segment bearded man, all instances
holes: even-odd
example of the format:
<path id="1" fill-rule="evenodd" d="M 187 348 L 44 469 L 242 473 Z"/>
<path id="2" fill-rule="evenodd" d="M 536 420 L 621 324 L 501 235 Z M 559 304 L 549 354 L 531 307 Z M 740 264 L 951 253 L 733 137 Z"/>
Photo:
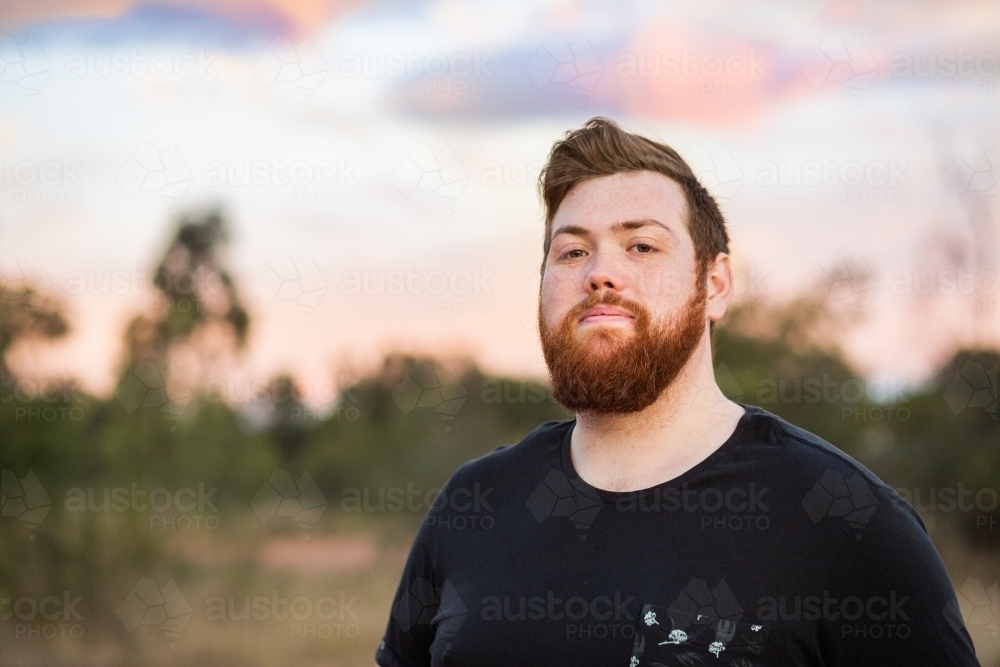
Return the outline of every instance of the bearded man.
<path id="1" fill-rule="evenodd" d="M 538 182 L 547 216 L 537 320 L 554 398 L 576 415 L 574 419 L 543 423 L 518 442 L 466 463 L 453 474 L 423 521 L 406 564 L 376 661 L 384 667 L 497 666 L 613 667 L 725 665 L 742 666 L 979 665 L 946 570 L 917 513 L 873 473 L 829 443 L 758 407 L 727 400 L 714 381 L 711 332 L 732 301 L 734 283 L 725 222 L 716 203 L 680 156 L 667 145 L 625 131 L 609 119 L 595 118 L 554 145 Z"/>

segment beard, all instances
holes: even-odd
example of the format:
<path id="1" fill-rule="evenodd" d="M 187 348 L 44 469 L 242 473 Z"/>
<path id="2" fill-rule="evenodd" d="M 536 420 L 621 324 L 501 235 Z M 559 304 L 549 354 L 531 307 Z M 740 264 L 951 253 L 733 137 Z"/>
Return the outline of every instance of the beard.
<path id="1" fill-rule="evenodd" d="M 542 306 L 539 298 L 538 321 L 544 358 L 548 367 L 555 400 L 572 412 L 615 413 L 633 413 L 650 406 L 677 377 L 699 344 L 705 329 L 707 286 L 700 270 L 692 295 L 673 319 L 654 325 L 648 310 L 640 304 L 609 291 L 601 295 L 595 292 L 567 313 L 557 327 L 547 328 L 542 317 Z M 582 313 L 600 303 L 628 309 L 634 317 L 632 333 L 617 326 L 591 325 L 578 334 L 577 323 Z"/>

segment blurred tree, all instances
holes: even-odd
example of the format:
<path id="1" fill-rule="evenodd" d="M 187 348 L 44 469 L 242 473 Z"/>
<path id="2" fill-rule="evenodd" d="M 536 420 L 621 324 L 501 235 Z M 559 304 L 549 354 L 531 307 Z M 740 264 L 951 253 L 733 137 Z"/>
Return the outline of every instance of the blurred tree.
<path id="1" fill-rule="evenodd" d="M 958 350 L 919 394 L 909 402 L 913 417 L 897 426 L 898 446 L 888 454 L 883 465 L 898 485 L 908 489 L 918 510 L 928 509 L 943 518 L 955 521 L 969 543 L 1000 551 L 1000 508 L 997 503 L 1000 492 L 1000 428 L 997 415 L 999 350 Z"/>
<path id="2" fill-rule="evenodd" d="M 570 418 L 571 414 L 553 400 L 546 383 L 537 379 L 497 377 L 484 374 L 469 357 L 446 359 L 392 352 L 384 357 L 382 367 L 343 387 L 330 418 L 311 427 L 299 460 L 325 488 L 405 486 L 410 483 L 423 490 L 438 487 L 465 461 L 490 452 L 499 445 L 514 443 L 545 421 Z"/>
<path id="3" fill-rule="evenodd" d="M 55 339 L 63 336 L 70 330 L 64 315 L 64 306 L 60 301 L 22 281 L 7 281 L 0 275 L 0 380 L 11 380 L 13 376 L 6 361 L 6 355 L 13 345 L 20 341 L 32 339 Z"/>
<path id="4" fill-rule="evenodd" d="M 125 367 L 140 361 L 149 361 L 160 367 L 166 366 L 171 348 L 183 344 L 208 347 L 213 337 L 225 336 L 229 346 L 240 350 L 245 346 L 249 325 L 249 314 L 241 302 L 230 273 L 223 267 L 220 256 L 222 246 L 228 241 L 228 228 L 221 211 L 214 209 L 202 215 L 185 215 L 179 219 L 175 235 L 165 252 L 154 274 L 153 284 L 159 295 L 152 305 L 153 312 L 136 316 L 126 330 Z"/>
<path id="5" fill-rule="evenodd" d="M 278 446 L 285 460 L 292 461 L 305 443 L 309 430 L 313 425 L 308 417 L 306 408 L 294 380 L 290 375 L 283 373 L 273 378 L 265 389 L 265 396 L 269 409 L 267 433 Z"/>
<path id="6" fill-rule="evenodd" d="M 751 302 L 731 309 L 724 324 L 716 330 L 714 361 L 717 379 L 721 389 L 730 399 L 759 406 L 825 439 L 853 456 L 861 456 L 868 421 L 853 418 L 875 405 L 864 390 L 864 382 L 845 360 L 838 344 L 847 322 L 847 315 L 822 303 L 816 304 L 804 296 L 785 304 L 772 305 L 763 311 Z"/>

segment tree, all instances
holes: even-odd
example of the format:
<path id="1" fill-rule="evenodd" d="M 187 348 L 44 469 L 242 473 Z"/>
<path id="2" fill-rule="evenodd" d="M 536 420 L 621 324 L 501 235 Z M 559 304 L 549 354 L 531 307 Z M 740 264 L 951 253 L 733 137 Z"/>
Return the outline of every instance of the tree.
<path id="1" fill-rule="evenodd" d="M 64 307 L 62 303 L 27 283 L 22 281 L 8 281 L 0 275 L 0 380 L 10 380 L 13 376 L 6 362 L 6 354 L 17 342 L 26 340 L 55 339 L 63 336 L 70 330 L 63 314 Z"/>
<path id="2" fill-rule="evenodd" d="M 241 302 L 232 277 L 222 264 L 221 251 L 229 237 L 225 219 L 219 210 L 213 209 L 201 215 L 184 215 L 179 219 L 174 237 L 163 254 L 153 278 L 156 296 L 148 312 L 136 316 L 126 329 L 124 363 L 126 372 L 140 362 L 149 362 L 163 374 L 167 373 L 175 354 L 188 357 L 191 366 L 206 372 L 223 353 L 244 349 L 249 328 L 249 314 Z"/>

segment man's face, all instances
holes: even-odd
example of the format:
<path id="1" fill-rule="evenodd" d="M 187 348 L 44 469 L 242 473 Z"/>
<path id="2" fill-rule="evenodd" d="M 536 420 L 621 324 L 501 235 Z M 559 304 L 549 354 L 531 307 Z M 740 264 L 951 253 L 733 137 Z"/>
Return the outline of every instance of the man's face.
<path id="1" fill-rule="evenodd" d="M 586 180 L 574 187 L 561 203 L 553 219 L 551 245 L 541 283 L 538 318 L 543 350 L 550 372 L 555 398 L 569 409 L 579 412 L 633 412 L 651 405 L 676 376 L 708 333 L 705 274 L 698 276 L 693 243 L 686 224 L 687 209 L 683 192 L 676 182 L 659 173 L 644 171 L 623 173 Z"/>

